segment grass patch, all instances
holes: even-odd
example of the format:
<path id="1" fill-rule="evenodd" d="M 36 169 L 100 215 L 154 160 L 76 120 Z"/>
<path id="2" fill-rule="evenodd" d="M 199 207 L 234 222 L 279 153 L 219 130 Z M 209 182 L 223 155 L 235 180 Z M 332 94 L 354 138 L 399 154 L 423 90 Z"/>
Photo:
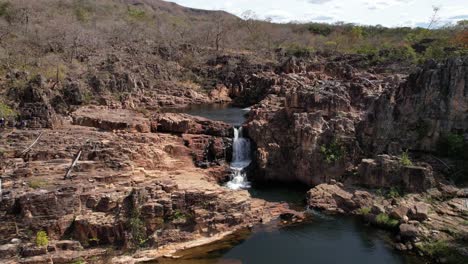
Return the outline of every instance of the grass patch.
<path id="1" fill-rule="evenodd" d="M 398 226 L 399 225 L 399 221 L 395 219 L 390 218 L 387 214 L 383 213 L 380 214 L 376 216 L 376 222 L 380 225 L 390 228 L 394 228 Z"/>
<path id="2" fill-rule="evenodd" d="M 457 250 L 446 241 L 438 240 L 440 241 L 427 242 L 418 247 L 422 251 L 427 254 L 431 257 L 435 259 L 443 259 L 446 261 L 443 263 L 448 263 L 459 264 L 466 263 L 466 258 L 460 254 Z"/>
<path id="3" fill-rule="evenodd" d="M 371 208 L 369 207 L 363 207 L 359 209 L 358 209 L 357 213 L 360 215 L 361 215 L 365 216 L 370 214 L 371 210 Z"/>
<path id="4" fill-rule="evenodd" d="M 402 166 L 412 166 L 413 164 L 413 163 L 409 157 L 408 151 L 406 151 L 402 153 L 400 157 L 400 162 Z"/>
<path id="5" fill-rule="evenodd" d="M 28 182 L 29 187 L 30 187 L 34 189 L 37 189 L 46 187 L 49 184 L 44 180 L 32 180 Z"/>

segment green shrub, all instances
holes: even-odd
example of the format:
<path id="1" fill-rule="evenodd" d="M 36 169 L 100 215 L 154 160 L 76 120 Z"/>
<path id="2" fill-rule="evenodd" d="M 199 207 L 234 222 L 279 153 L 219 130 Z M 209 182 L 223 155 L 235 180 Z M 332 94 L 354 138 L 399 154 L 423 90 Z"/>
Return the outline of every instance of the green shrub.
<path id="1" fill-rule="evenodd" d="M 183 212 L 180 210 L 175 210 L 172 215 L 171 218 L 172 221 L 186 221 L 191 217 L 190 214 Z"/>
<path id="2" fill-rule="evenodd" d="M 287 47 L 286 48 L 286 53 L 288 56 L 303 57 L 307 57 L 313 54 L 314 50 L 312 47 L 308 47 L 299 45 L 292 45 Z"/>
<path id="3" fill-rule="evenodd" d="M 378 215 L 377 214 L 376 221 L 379 225 L 385 226 L 390 228 L 394 228 L 399 225 L 399 221 L 395 219 L 390 218 L 387 214 L 383 213 L 382 213 Z"/>
<path id="4" fill-rule="evenodd" d="M 17 114 L 14 110 L 7 105 L 1 102 L 0 103 L 0 118 L 2 117 L 6 119 L 15 117 Z"/>
<path id="5" fill-rule="evenodd" d="M 451 263 L 455 264 L 462 263 L 466 263 L 466 258 L 460 254 L 457 250 L 446 241 L 438 240 L 439 241 L 427 242 L 422 244 L 419 249 L 427 254 L 433 258 L 440 259 L 444 259 L 447 261 L 444 263 Z"/>
<path id="6" fill-rule="evenodd" d="M 321 146 L 320 149 L 321 154 L 323 155 L 327 163 L 333 163 L 337 161 L 342 159 L 344 157 L 345 153 L 344 147 L 342 145 L 338 140 L 334 139 L 331 143 L 324 145 Z"/>
<path id="7" fill-rule="evenodd" d="M 400 162 L 402 166 L 412 166 L 413 164 L 414 163 L 410 160 L 409 156 L 408 151 L 406 151 L 402 153 L 400 157 Z"/>
<path id="8" fill-rule="evenodd" d="M 429 132 L 431 128 L 431 126 L 429 122 L 427 122 L 429 121 L 419 120 L 416 126 L 416 131 L 418 135 L 418 139 L 423 139 Z"/>
<path id="9" fill-rule="evenodd" d="M 371 208 L 369 207 L 363 207 L 359 209 L 358 209 L 357 213 L 360 215 L 366 216 L 367 215 L 371 212 Z"/>
<path id="10" fill-rule="evenodd" d="M 389 198 L 397 198 L 401 196 L 401 192 L 396 187 L 392 187 L 389 191 L 386 196 Z"/>
<path id="11" fill-rule="evenodd" d="M 36 246 L 41 247 L 47 246 L 49 242 L 47 234 L 45 231 L 38 231 L 36 235 L 36 241 L 35 239 Z"/>
<path id="12" fill-rule="evenodd" d="M 144 223 L 141 219 L 140 217 L 140 213 L 138 209 L 134 209 L 132 213 L 130 218 L 128 220 L 128 224 L 132 237 L 134 244 L 139 247 L 143 246 L 147 241 L 148 240 L 146 232 L 146 228 Z"/>
<path id="13" fill-rule="evenodd" d="M 145 11 L 140 9 L 130 7 L 127 11 L 128 16 L 131 20 L 138 21 L 142 21 L 147 19 L 147 15 Z"/>
<path id="14" fill-rule="evenodd" d="M 10 7 L 10 3 L 8 2 L 0 2 L 0 17 L 6 16 L 9 8 Z"/>
<path id="15" fill-rule="evenodd" d="M 80 258 L 72 262 L 72 264 L 85 264 L 86 263 L 83 258 Z"/>
<path id="16" fill-rule="evenodd" d="M 468 145 L 465 141 L 463 135 L 462 135 L 450 133 L 440 137 L 440 138 L 437 145 L 437 152 L 441 155 L 446 156 L 444 157 L 463 158 L 467 158 L 467 153 L 465 153 L 468 149 L 467 145 Z"/>

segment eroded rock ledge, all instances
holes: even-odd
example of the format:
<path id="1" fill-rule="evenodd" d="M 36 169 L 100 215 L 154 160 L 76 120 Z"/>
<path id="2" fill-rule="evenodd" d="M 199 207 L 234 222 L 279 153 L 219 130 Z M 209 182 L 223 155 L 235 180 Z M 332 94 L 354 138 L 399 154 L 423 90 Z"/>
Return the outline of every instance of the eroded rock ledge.
<path id="1" fill-rule="evenodd" d="M 1 146 L 2 189 L 0 206 L 2 226 L 0 230 L 0 254 L 3 262 L 42 263 L 66 263 L 95 256 L 101 259 L 118 255 L 131 248 L 150 246 L 155 249 L 136 258 L 152 259 L 190 244 L 196 245 L 218 239 L 231 232 L 262 222 L 266 222 L 290 211 L 285 204 L 271 203 L 251 198 L 247 191 L 232 191 L 218 184 L 219 175 L 226 175 L 225 150 L 230 143 L 231 127 L 223 123 L 181 114 L 158 114 L 149 118 L 130 110 L 114 109 L 103 107 L 86 107 L 73 113 L 73 125 L 65 123 L 55 130 L 9 130 L 1 135 Z M 49 242 L 47 247 L 36 247 L 35 236 L 40 231 L 46 231 Z M 81 156 L 69 179 L 63 179 L 78 151 Z M 37 144 L 25 154 L 20 153 L 43 132 Z M 106 248 L 118 247 L 122 252 L 109 253 Z M 204 169 L 196 166 L 205 163 Z"/>

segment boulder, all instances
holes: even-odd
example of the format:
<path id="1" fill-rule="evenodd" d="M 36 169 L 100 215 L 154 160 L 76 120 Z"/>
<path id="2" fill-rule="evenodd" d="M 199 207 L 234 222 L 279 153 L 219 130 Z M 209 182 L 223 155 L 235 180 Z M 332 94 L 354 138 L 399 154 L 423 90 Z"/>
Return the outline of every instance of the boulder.
<path id="1" fill-rule="evenodd" d="M 351 211 L 356 207 L 354 202 L 352 200 L 353 195 L 351 193 L 344 190 L 337 185 L 322 184 L 315 187 L 308 191 L 307 196 L 308 203 L 309 207 L 327 211 L 332 212 L 342 213 Z"/>
<path id="2" fill-rule="evenodd" d="M 399 227 L 400 234 L 402 238 L 408 239 L 412 239 L 416 237 L 419 233 L 419 230 L 417 226 L 410 224 L 401 224 Z"/>
<path id="3" fill-rule="evenodd" d="M 11 243 L 13 244 L 8 244 L 0 245 L 0 254 L 1 258 L 7 258 L 12 257 L 17 255 L 19 251 L 19 245 L 17 244 Z"/>
<path id="4" fill-rule="evenodd" d="M 406 217 L 409 210 L 409 208 L 405 206 L 399 206 L 394 208 L 393 208 L 390 213 L 390 216 L 395 219 L 399 220 L 403 220 Z"/>
<path id="5" fill-rule="evenodd" d="M 421 202 L 414 204 L 411 208 L 408 213 L 408 216 L 410 220 L 415 220 L 420 222 L 424 221 L 428 219 L 429 207 L 429 205 L 425 203 Z"/>
<path id="6" fill-rule="evenodd" d="M 26 244 L 21 247 L 21 255 L 24 257 L 31 257 L 35 256 L 44 255 L 47 253 L 47 247 L 38 247 L 32 244 Z"/>

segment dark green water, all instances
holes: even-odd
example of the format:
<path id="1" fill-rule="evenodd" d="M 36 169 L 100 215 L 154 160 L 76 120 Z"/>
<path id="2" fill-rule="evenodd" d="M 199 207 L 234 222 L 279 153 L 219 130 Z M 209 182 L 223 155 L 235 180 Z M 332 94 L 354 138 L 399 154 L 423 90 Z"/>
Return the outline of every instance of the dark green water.
<path id="1" fill-rule="evenodd" d="M 325 264 L 345 263 L 368 264 L 382 263 L 387 264 L 402 264 L 425 263 L 424 261 L 413 256 L 405 255 L 394 250 L 389 242 L 389 234 L 385 232 L 365 225 L 355 218 L 347 217 L 334 217 L 311 211 L 312 216 L 310 221 L 288 226 L 283 226 L 273 223 L 256 227 L 252 230 L 245 230 L 220 241 L 201 247 L 181 252 L 178 259 L 162 259 L 158 263 L 183 264 L 240 263 L 247 264 L 300 264 L 304 263 Z M 252 196 L 273 202 L 288 202 L 293 209 L 300 210 L 305 208 L 305 197 L 307 189 L 301 186 L 281 185 L 282 184 L 254 186 L 249 191 Z M 237 125 L 243 122 L 245 111 L 239 108 L 211 107 L 206 108 L 198 107 L 185 112 L 231 123 Z"/>
<path id="2" fill-rule="evenodd" d="M 402 254 L 394 250 L 389 242 L 389 234 L 385 232 L 365 225 L 357 219 L 349 217 L 338 217 L 325 215 L 317 212 L 312 212 L 311 220 L 298 224 L 286 226 L 282 226 L 273 223 L 257 227 L 252 230 L 247 230 L 231 236 L 222 241 L 205 246 L 179 253 L 180 258 L 175 260 L 165 259 L 159 263 L 201 264 L 222 263 L 241 263 L 245 264 L 268 263 L 272 264 L 295 263 L 312 263 L 323 264 L 346 263 L 373 264 L 377 263 L 402 264 L 424 263 L 424 261 L 414 256 Z M 305 194 L 303 188 L 288 186 L 268 186 L 257 190 L 254 186 L 250 191 L 252 196 L 271 201 L 285 201 L 295 208 L 304 208 L 303 198 Z"/>

